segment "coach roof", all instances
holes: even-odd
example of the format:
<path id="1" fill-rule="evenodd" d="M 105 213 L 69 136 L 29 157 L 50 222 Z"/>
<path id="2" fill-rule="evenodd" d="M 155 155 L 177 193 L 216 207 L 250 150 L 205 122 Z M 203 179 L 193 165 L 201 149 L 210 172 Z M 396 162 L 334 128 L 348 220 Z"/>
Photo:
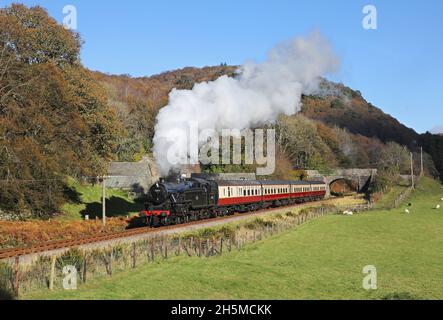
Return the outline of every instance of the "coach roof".
<path id="1" fill-rule="evenodd" d="M 294 181 L 274 180 L 221 180 L 216 182 L 220 186 L 249 186 L 272 185 L 282 185 L 286 186 L 290 184 L 293 185 L 321 185 L 326 184 L 322 181 Z"/>

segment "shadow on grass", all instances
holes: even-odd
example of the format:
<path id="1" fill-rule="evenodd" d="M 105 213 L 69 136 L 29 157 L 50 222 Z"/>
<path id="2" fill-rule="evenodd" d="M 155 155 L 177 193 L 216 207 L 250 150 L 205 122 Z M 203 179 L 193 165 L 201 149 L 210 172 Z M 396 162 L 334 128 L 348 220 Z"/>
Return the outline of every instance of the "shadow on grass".
<path id="1" fill-rule="evenodd" d="M 82 203 L 81 198 L 81 194 L 74 188 L 67 186 L 65 186 L 63 192 L 66 199 L 71 203 L 78 204 Z"/>
<path id="2" fill-rule="evenodd" d="M 419 300 L 419 298 L 415 296 L 408 292 L 395 292 L 382 297 L 382 300 Z"/>
<path id="3" fill-rule="evenodd" d="M 14 294 L 10 291 L 2 287 L 0 287 L 0 301 L 9 300 L 15 300 L 15 298 Z"/>
<path id="4" fill-rule="evenodd" d="M 106 213 L 107 217 L 120 217 L 129 215 L 131 213 L 138 212 L 144 209 L 143 203 L 139 201 L 133 203 L 119 197 L 113 196 L 109 199 L 106 199 Z M 86 208 L 80 212 L 83 218 L 88 214 L 90 219 L 94 219 L 102 216 L 102 202 L 94 202 L 86 204 Z"/>

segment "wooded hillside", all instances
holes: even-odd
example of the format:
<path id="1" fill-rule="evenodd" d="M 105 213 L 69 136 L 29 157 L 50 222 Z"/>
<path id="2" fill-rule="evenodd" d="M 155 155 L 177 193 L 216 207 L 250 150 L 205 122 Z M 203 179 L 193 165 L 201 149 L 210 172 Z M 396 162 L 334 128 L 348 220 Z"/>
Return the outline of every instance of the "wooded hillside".
<path id="1" fill-rule="evenodd" d="M 223 75 L 235 76 L 236 67 L 223 64 L 215 67 L 186 68 L 149 77 L 133 78 L 127 75 L 118 76 L 89 71 L 81 65 L 79 57 L 82 42 L 79 35 L 63 28 L 40 7 L 28 8 L 22 5 L 13 5 L 0 10 L 0 212 L 9 212 L 22 216 L 47 216 L 59 212 L 61 204 L 77 196 L 66 186 L 65 177 L 96 177 L 106 172 L 109 160 L 136 161 L 152 153 L 152 141 L 156 116 L 160 108 L 168 104 L 168 93 L 173 89 L 191 89 L 195 83 L 214 80 Z M 415 159 L 419 160 L 418 148 L 421 144 L 429 155 L 425 155 L 426 172 L 431 175 L 437 174 L 434 163 L 443 177 L 443 137 L 429 134 L 419 135 L 366 101 L 358 91 L 324 80 L 320 92 L 302 98 L 303 108 L 299 115 L 282 117 L 273 125 L 278 131 L 277 168 L 274 177 L 294 178 L 297 173 L 294 168 L 318 169 L 325 172 L 336 167 L 377 167 L 389 177 L 409 170 L 407 148 L 416 153 Z M 202 169 L 210 171 L 227 171 L 244 170 L 244 167 L 210 166 Z"/>

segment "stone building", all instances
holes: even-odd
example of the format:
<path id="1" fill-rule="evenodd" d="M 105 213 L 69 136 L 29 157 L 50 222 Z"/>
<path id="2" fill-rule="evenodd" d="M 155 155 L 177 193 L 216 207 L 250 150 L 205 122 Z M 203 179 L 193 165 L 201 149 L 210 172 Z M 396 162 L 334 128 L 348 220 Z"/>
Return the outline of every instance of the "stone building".
<path id="1" fill-rule="evenodd" d="M 146 157 L 141 162 L 111 162 L 108 172 L 108 177 L 106 180 L 107 187 L 112 188 L 117 188 L 127 190 L 139 194 L 147 192 L 150 186 L 159 179 L 156 168 L 155 163 L 152 159 Z"/>

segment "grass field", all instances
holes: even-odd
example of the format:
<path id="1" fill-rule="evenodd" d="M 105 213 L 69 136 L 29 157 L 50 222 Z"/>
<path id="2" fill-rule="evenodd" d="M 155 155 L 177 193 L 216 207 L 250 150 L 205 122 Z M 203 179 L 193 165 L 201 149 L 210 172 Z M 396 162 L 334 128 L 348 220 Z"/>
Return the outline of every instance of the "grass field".
<path id="1" fill-rule="evenodd" d="M 118 273 L 112 277 L 92 280 L 75 291 L 38 292 L 24 298 L 39 299 L 401 299 L 443 299 L 443 211 L 433 209 L 443 196 L 443 187 L 429 179 L 423 179 L 417 191 L 408 201 L 412 203 L 409 216 L 403 212 L 405 207 L 390 211 L 377 211 L 351 216 L 334 215 L 321 218 L 307 223 L 298 228 L 248 246 L 240 251 L 234 251 L 221 257 L 209 258 L 174 258 L 167 261 L 146 265 L 130 271 Z M 367 264 L 377 267 L 378 289 L 369 291 L 362 289 L 363 269 Z"/>

